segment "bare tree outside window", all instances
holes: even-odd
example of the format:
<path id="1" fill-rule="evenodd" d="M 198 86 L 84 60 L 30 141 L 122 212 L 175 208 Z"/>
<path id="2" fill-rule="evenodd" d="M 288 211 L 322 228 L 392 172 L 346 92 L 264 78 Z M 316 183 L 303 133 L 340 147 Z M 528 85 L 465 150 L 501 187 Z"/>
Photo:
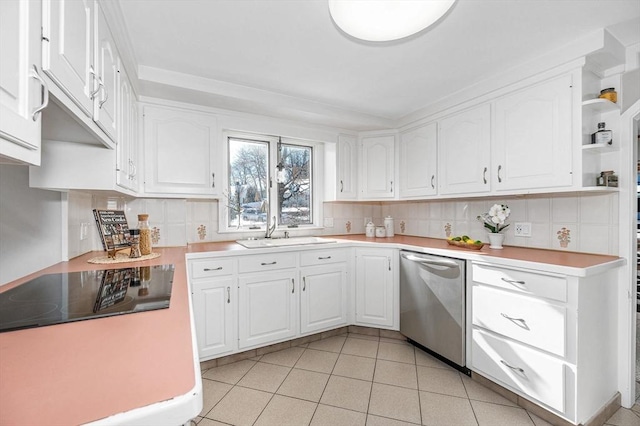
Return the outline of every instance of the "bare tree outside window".
<path id="1" fill-rule="evenodd" d="M 312 174 L 311 167 L 312 148 L 305 146 L 288 145 L 282 144 L 280 151 L 280 160 L 279 164 L 282 168 L 283 182 L 278 184 L 279 223 L 284 225 L 293 226 L 304 224 L 309 224 L 313 222 L 311 206 L 311 178 Z"/>
<path id="2" fill-rule="evenodd" d="M 268 212 L 262 211 L 263 201 L 268 200 L 269 186 L 269 144 L 265 142 L 229 138 L 229 204 L 236 208 L 229 208 L 229 225 L 237 227 L 244 226 L 260 226 L 265 223 Z"/>

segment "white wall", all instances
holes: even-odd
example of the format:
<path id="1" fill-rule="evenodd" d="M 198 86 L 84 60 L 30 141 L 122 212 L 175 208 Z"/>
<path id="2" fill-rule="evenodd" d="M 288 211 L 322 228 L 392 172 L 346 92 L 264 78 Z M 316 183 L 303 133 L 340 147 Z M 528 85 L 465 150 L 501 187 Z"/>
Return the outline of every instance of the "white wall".
<path id="1" fill-rule="evenodd" d="M 54 264 L 62 260 L 62 193 L 29 188 L 29 171 L 27 166 L 9 165 L 2 164 L 0 168 L 0 286 L 13 280 Z"/>

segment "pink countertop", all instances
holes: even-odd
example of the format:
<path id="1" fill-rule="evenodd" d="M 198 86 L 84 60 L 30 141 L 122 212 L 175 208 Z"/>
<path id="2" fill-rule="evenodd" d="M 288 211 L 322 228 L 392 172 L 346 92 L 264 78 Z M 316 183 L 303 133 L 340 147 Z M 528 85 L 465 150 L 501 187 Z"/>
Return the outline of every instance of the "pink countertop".
<path id="1" fill-rule="evenodd" d="M 68 262 L 63 262 L 1 287 L 0 291 L 4 291 L 38 275 L 49 273 L 167 264 L 175 264 L 170 308 L 17 331 L 0 333 L 0 425 L 68 425 L 85 423 L 186 394 L 195 387 L 194 359 L 185 263 L 185 248 L 176 248 L 154 248 L 162 254 L 159 258 L 142 262 L 106 265 L 89 264 L 85 261 L 104 252 L 94 252 L 83 255 Z"/>

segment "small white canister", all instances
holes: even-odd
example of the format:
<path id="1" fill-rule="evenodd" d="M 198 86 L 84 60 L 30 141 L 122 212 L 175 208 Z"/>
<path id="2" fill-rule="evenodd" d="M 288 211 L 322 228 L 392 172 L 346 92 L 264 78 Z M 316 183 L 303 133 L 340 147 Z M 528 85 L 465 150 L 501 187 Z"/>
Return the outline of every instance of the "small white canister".
<path id="1" fill-rule="evenodd" d="M 375 237 L 375 228 L 376 228 L 373 222 L 368 222 L 366 225 L 365 229 L 365 233 L 366 237 L 371 238 Z"/>
<path id="2" fill-rule="evenodd" d="M 375 229 L 375 237 L 384 237 L 386 236 L 385 227 L 383 226 L 377 226 Z"/>
<path id="3" fill-rule="evenodd" d="M 394 221 L 392 217 L 391 216 L 387 216 L 384 220 L 384 225 L 386 236 L 387 237 L 393 237 L 394 235 Z"/>

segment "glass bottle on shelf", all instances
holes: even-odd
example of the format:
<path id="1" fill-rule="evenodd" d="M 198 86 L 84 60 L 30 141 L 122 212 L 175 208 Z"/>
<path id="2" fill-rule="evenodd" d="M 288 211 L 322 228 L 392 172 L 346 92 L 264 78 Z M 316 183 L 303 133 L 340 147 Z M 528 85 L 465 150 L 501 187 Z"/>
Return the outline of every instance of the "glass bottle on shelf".
<path id="1" fill-rule="evenodd" d="M 138 214 L 138 226 L 140 237 L 139 246 L 140 244 L 140 252 L 142 256 L 146 255 L 151 254 L 152 250 L 152 240 L 151 229 L 148 220 L 149 214 Z"/>
<path id="2" fill-rule="evenodd" d="M 605 129 L 605 122 L 599 122 L 598 125 L 598 131 L 597 131 L 591 135 L 591 144 L 605 144 L 612 145 L 612 139 L 613 131 Z"/>
<path id="3" fill-rule="evenodd" d="M 137 258 L 141 257 L 140 244 L 139 245 L 140 237 L 139 229 L 129 229 L 130 237 L 130 253 L 129 258 Z"/>

